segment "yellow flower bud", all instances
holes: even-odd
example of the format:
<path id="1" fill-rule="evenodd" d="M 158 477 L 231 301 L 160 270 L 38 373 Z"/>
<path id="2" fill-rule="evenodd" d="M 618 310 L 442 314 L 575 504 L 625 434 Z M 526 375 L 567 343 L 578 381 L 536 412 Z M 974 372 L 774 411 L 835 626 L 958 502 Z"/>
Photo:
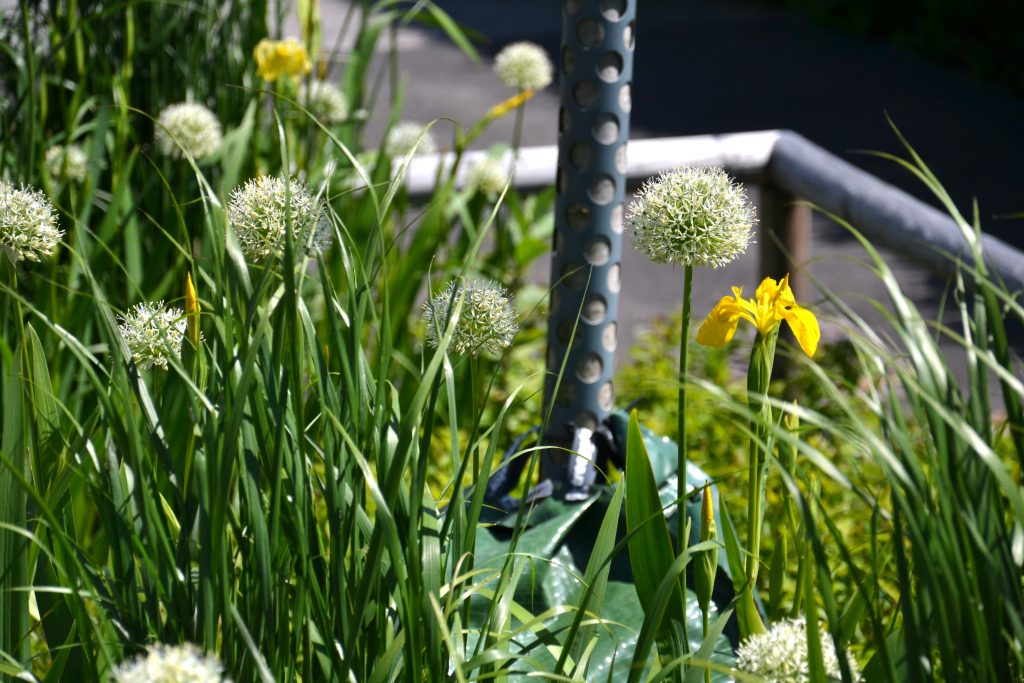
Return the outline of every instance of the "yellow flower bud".
<path id="1" fill-rule="evenodd" d="M 185 311 L 187 318 L 187 329 L 188 337 L 194 347 L 198 347 L 200 338 L 199 321 L 199 317 L 201 310 L 196 291 L 190 273 L 187 276 L 185 298 Z"/>

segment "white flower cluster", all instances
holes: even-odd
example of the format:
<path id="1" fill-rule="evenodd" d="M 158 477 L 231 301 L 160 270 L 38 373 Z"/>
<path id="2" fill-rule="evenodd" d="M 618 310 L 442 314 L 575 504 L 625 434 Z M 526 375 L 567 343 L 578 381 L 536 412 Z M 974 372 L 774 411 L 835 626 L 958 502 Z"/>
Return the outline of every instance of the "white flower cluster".
<path id="1" fill-rule="evenodd" d="M 212 156 L 218 152 L 222 143 L 222 134 L 220 122 L 212 111 L 200 104 L 187 102 L 169 105 L 159 115 L 155 129 L 155 139 L 158 147 L 162 153 L 173 158 L 179 158 L 187 154 L 197 161 Z"/>
<path id="2" fill-rule="evenodd" d="M 736 666 L 739 670 L 757 675 L 767 683 L 805 683 L 810 681 L 809 674 L 806 622 L 804 618 L 783 620 L 773 625 L 768 632 L 751 636 L 741 644 L 737 652 Z M 820 635 L 824 667 L 827 675 L 832 679 L 838 680 L 841 676 L 832 636 L 821 630 Z M 852 657 L 847 652 L 847 660 L 855 680 L 859 680 L 859 673 Z"/>
<path id="3" fill-rule="evenodd" d="M 166 306 L 162 300 L 155 303 L 138 303 L 123 315 L 119 330 L 137 366 L 144 369 L 155 367 L 166 369 L 171 359 L 180 359 L 181 346 L 187 331 L 187 319 L 184 311 L 180 308 Z"/>
<path id="4" fill-rule="evenodd" d="M 633 242 L 636 249 L 657 263 L 676 263 L 687 266 L 706 266 L 719 267 L 733 260 L 745 251 L 751 239 L 751 229 L 756 220 L 753 208 L 740 186 L 732 182 L 721 168 L 685 167 L 661 174 L 656 180 L 645 183 L 628 209 L 627 217 L 633 228 Z"/>
<path id="5" fill-rule="evenodd" d="M 463 296 L 463 302 L 449 348 L 456 355 L 466 354 L 475 355 L 482 351 L 496 354 L 510 345 L 518 329 L 518 325 L 510 294 L 497 283 L 487 280 L 471 280 L 462 285 L 454 280 L 424 305 L 424 320 L 427 325 L 427 342 L 435 348 L 439 345 L 448 324 L 453 305 Z"/>
<path id="6" fill-rule="evenodd" d="M 159 644 L 148 648 L 147 654 L 129 660 L 116 667 L 113 673 L 113 682 L 118 683 L 230 683 L 230 679 L 223 676 L 223 667 L 217 659 L 205 655 L 194 645 L 171 646 Z"/>
<path id="7" fill-rule="evenodd" d="M 345 120 L 348 115 L 348 106 L 344 95 L 336 86 L 325 81 L 313 80 L 307 84 L 303 83 L 299 89 L 297 101 L 323 124 L 334 124 Z"/>
<path id="8" fill-rule="evenodd" d="M 21 260 L 38 261 L 53 254 L 64 232 L 58 227 L 56 214 L 50 201 L 39 191 L 24 185 L 20 189 L 5 181 L 0 180 L 0 248 L 13 263 Z"/>
<path id="9" fill-rule="evenodd" d="M 396 124 L 390 131 L 385 141 L 384 147 L 387 153 L 392 156 L 404 156 L 415 148 L 417 154 L 429 154 L 437 151 L 437 145 L 429 131 L 424 132 L 425 125 L 417 122 L 405 121 Z"/>
<path id="10" fill-rule="evenodd" d="M 56 178 L 66 177 L 69 181 L 80 182 L 84 181 L 87 171 L 87 155 L 80 146 L 72 144 L 67 146 L 55 145 L 49 148 L 45 154 L 45 164 L 47 171 L 51 177 Z"/>
<path id="11" fill-rule="evenodd" d="M 286 231 L 290 226 L 297 250 L 312 252 L 321 251 L 329 245 L 331 229 L 323 204 L 313 197 L 300 181 L 293 179 L 284 180 L 273 176 L 259 176 L 234 189 L 229 200 L 228 219 L 237 236 L 243 252 L 249 259 L 254 261 L 283 256 Z"/>
<path id="12" fill-rule="evenodd" d="M 541 90 L 551 83 L 553 76 L 553 65 L 542 47 L 532 42 L 522 41 L 509 44 L 496 55 L 494 63 L 494 70 L 499 79 L 506 85 L 521 90 Z"/>
<path id="13" fill-rule="evenodd" d="M 498 159 L 489 156 L 481 159 L 471 166 L 466 177 L 467 185 L 484 195 L 491 196 L 500 194 L 505 188 L 509 175 L 506 171 L 504 164 Z"/>

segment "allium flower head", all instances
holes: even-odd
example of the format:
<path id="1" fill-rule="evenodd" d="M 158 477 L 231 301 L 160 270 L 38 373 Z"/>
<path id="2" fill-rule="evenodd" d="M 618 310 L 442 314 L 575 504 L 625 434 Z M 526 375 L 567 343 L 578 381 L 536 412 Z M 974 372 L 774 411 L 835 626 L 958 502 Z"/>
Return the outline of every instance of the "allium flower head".
<path id="1" fill-rule="evenodd" d="M 495 354 L 510 345 L 518 329 L 518 325 L 510 294 L 497 283 L 487 280 L 471 280 L 463 284 L 453 281 L 424 305 L 424 318 L 427 328 L 427 339 L 430 346 L 437 347 L 444 335 L 453 305 L 463 296 L 463 302 L 449 348 L 453 353 L 460 355 L 468 353 L 474 355 L 484 351 Z"/>
<path id="2" fill-rule="evenodd" d="M 686 266 L 709 266 L 717 268 L 728 263 L 745 251 L 751 239 L 751 229 L 755 221 L 754 211 L 740 187 L 731 181 L 723 170 L 718 168 L 685 167 L 661 174 L 658 179 L 646 182 L 628 209 L 627 217 L 633 228 L 633 243 L 638 250 L 656 263 L 676 263 Z"/>
<path id="3" fill-rule="evenodd" d="M 551 83 L 553 76 L 553 65 L 542 47 L 532 42 L 522 41 L 509 44 L 498 53 L 494 62 L 494 70 L 499 79 L 506 85 L 521 90 L 541 90 Z"/>
<path id="4" fill-rule="evenodd" d="M 386 152 L 392 156 L 404 156 L 416 147 L 416 154 L 429 154 L 437 151 L 437 145 L 430 132 L 424 132 L 425 125 L 411 121 L 404 121 L 396 124 L 390 131 L 384 145 Z"/>
<path id="5" fill-rule="evenodd" d="M 312 69 L 312 63 L 309 55 L 304 46 L 293 37 L 282 41 L 264 39 L 259 42 L 254 49 L 254 55 L 257 65 L 257 75 L 265 81 L 272 82 L 283 76 L 300 77 L 309 73 Z"/>
<path id="6" fill-rule="evenodd" d="M 290 227 L 297 249 L 322 250 L 329 244 L 330 228 L 323 205 L 313 197 L 300 181 L 293 179 L 286 180 L 273 176 L 262 176 L 251 180 L 233 190 L 229 200 L 228 217 L 246 257 L 254 261 L 284 255 L 286 229 Z"/>
<path id="7" fill-rule="evenodd" d="M 503 191 L 508 180 L 508 175 L 502 162 L 498 159 L 490 157 L 484 157 L 472 165 L 467 174 L 467 184 L 482 194 L 487 195 L 498 195 Z"/>
<path id="8" fill-rule="evenodd" d="M 344 94 L 334 85 L 325 81 L 315 80 L 307 84 L 302 84 L 299 89 L 298 96 L 298 102 L 323 124 L 332 124 L 340 122 L 346 119 L 348 115 L 348 106 Z"/>
<path id="9" fill-rule="evenodd" d="M 63 235 L 63 231 L 57 226 L 57 217 L 49 200 L 39 191 L 24 185 L 20 189 L 0 179 L 0 249 L 14 262 L 21 260 L 38 261 L 42 258 L 51 256 Z"/>
<path id="10" fill-rule="evenodd" d="M 136 364 L 144 370 L 154 366 L 165 370 L 170 359 L 179 359 L 182 343 L 188 328 L 187 317 L 181 308 L 166 306 L 162 300 L 155 303 L 138 303 L 123 315 L 119 330 Z"/>
<path id="11" fill-rule="evenodd" d="M 188 153 L 196 160 L 209 157 L 217 153 L 222 145 L 222 132 L 220 123 L 214 113 L 201 104 L 187 102 L 169 105 L 159 114 L 155 131 L 155 140 L 161 152 L 173 158 L 179 158 Z"/>
<path id="12" fill-rule="evenodd" d="M 230 683 L 230 679 L 223 676 L 223 667 L 217 659 L 205 655 L 194 645 L 169 646 L 160 644 L 150 647 L 146 655 L 142 655 L 125 662 L 114 669 L 113 676 L 114 683 Z"/>
<path id="13" fill-rule="evenodd" d="M 766 683 L 804 683 L 809 681 L 808 651 L 805 618 L 783 620 L 773 625 L 768 632 L 751 636 L 741 644 L 737 652 L 736 666 L 740 670 L 762 677 Z M 841 676 L 832 636 L 822 630 L 820 637 L 825 671 L 830 678 L 838 680 Z M 860 679 L 855 662 L 847 652 L 847 658 L 854 680 Z"/>
<path id="14" fill-rule="evenodd" d="M 80 146 L 71 144 L 67 146 L 55 145 L 49 148 L 45 154 L 45 166 L 51 177 L 56 178 L 65 177 L 69 180 L 76 182 L 84 181 L 87 171 L 87 155 Z"/>

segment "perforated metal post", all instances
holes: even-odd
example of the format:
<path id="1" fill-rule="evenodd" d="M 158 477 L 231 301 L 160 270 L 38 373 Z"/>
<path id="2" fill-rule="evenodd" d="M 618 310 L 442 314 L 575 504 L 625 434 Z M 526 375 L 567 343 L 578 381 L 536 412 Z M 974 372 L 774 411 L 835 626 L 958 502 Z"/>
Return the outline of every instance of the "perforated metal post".
<path id="1" fill-rule="evenodd" d="M 556 184 L 556 226 L 553 248 L 545 404 L 551 411 L 545 443 L 571 445 L 574 427 L 592 434 L 613 408 L 613 359 L 617 343 L 617 317 L 625 191 L 626 147 L 629 131 L 636 0 L 564 0 L 560 64 L 562 105 L 559 118 L 559 155 Z M 569 462 L 566 456 L 550 449 L 542 462 L 542 476 L 571 487 L 594 474 L 580 462 Z M 556 394 L 556 380 L 567 354 L 567 362 Z"/>

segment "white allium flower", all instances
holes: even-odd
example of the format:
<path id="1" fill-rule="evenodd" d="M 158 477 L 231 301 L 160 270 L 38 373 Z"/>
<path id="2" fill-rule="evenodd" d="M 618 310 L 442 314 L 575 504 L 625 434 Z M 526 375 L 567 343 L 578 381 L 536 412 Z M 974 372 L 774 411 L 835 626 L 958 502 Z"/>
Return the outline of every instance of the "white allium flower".
<path id="1" fill-rule="evenodd" d="M 196 161 L 218 153 L 222 143 L 222 134 L 220 122 L 212 111 L 200 104 L 187 102 L 169 105 L 159 115 L 155 129 L 155 140 L 161 152 L 173 158 L 181 158 L 187 151 Z"/>
<path id="2" fill-rule="evenodd" d="M 348 106 L 344 94 L 334 85 L 325 81 L 315 80 L 307 84 L 303 83 L 299 88 L 297 101 L 323 124 L 332 124 L 340 122 L 346 119 L 348 115 Z"/>
<path id="3" fill-rule="evenodd" d="M 498 158 L 484 157 L 472 165 L 467 174 L 467 185 L 474 188 L 483 195 L 499 195 L 504 189 L 509 177 L 504 165 Z"/>
<path id="4" fill-rule="evenodd" d="M 233 190 L 231 194 L 228 209 L 228 219 L 238 238 L 241 247 L 247 258 L 256 261 L 283 255 L 285 246 L 285 230 L 290 225 L 295 241 L 295 249 L 310 252 L 326 248 L 330 238 L 330 225 L 327 220 L 324 205 L 314 198 L 300 181 L 293 179 L 284 180 L 273 176 L 262 176 L 251 180 Z"/>
<path id="5" fill-rule="evenodd" d="M 753 208 L 739 185 L 732 182 L 723 170 L 719 168 L 685 167 L 660 174 L 658 179 L 646 182 L 628 208 L 627 217 L 633 228 L 633 245 L 656 263 L 676 263 L 687 266 L 711 266 L 716 268 L 728 263 L 745 251 L 751 239 L 751 229 L 756 220 Z"/>
<path id="6" fill-rule="evenodd" d="M 551 83 L 553 76 L 553 65 L 542 47 L 532 42 L 522 41 L 509 44 L 497 54 L 494 63 L 494 70 L 499 79 L 506 85 L 521 90 L 541 90 Z"/>
<path id="7" fill-rule="evenodd" d="M 396 124 L 390 131 L 384 145 L 386 152 L 392 156 L 403 156 L 407 154 L 419 143 L 415 154 L 429 154 L 437 151 L 437 145 L 430 132 L 423 133 L 425 126 L 419 122 L 405 121 Z M 422 140 L 419 139 L 422 133 Z"/>
<path id="8" fill-rule="evenodd" d="M 123 663 L 114 669 L 113 676 L 114 683 L 230 683 L 230 679 L 224 676 L 223 667 L 217 659 L 206 655 L 195 645 L 187 643 L 179 646 L 171 646 L 160 644 L 148 648 L 147 654 L 136 657 Z"/>
<path id="9" fill-rule="evenodd" d="M 766 683 L 804 683 L 809 681 L 806 624 L 805 618 L 783 620 L 773 625 L 768 632 L 751 636 L 741 644 L 737 652 L 736 666 L 740 670 L 762 677 Z M 822 630 L 820 634 L 824 667 L 828 676 L 837 681 L 841 676 L 832 636 Z M 847 660 L 855 680 L 859 680 L 859 672 L 851 655 L 847 653 Z"/>
<path id="10" fill-rule="evenodd" d="M 437 347 L 444 335 L 452 306 L 462 296 L 463 302 L 449 348 L 454 354 L 461 355 L 467 353 L 475 355 L 482 351 L 496 354 L 510 345 L 518 329 L 518 325 L 510 294 L 498 284 L 489 280 L 471 280 L 462 285 L 455 281 L 450 283 L 430 300 L 424 304 L 424 318 L 427 328 L 427 339 L 430 346 Z"/>
<path id="11" fill-rule="evenodd" d="M 143 369 L 154 367 L 166 369 L 171 358 L 180 359 L 180 350 L 187 331 L 187 320 L 184 309 L 166 306 L 162 300 L 155 303 L 138 303 L 123 315 L 119 330 L 136 364 Z"/>
<path id="12" fill-rule="evenodd" d="M 0 180 L 0 249 L 14 262 L 21 260 L 38 261 L 43 257 L 51 257 L 64 232 L 58 227 L 56 214 L 50 201 L 39 191 L 25 185 L 19 189 L 6 181 Z"/>
<path id="13" fill-rule="evenodd" d="M 80 146 L 72 144 L 67 146 L 55 145 L 49 148 L 45 154 L 45 165 L 48 173 L 54 178 L 65 176 L 70 180 L 77 182 L 84 181 L 87 171 L 87 155 Z"/>

